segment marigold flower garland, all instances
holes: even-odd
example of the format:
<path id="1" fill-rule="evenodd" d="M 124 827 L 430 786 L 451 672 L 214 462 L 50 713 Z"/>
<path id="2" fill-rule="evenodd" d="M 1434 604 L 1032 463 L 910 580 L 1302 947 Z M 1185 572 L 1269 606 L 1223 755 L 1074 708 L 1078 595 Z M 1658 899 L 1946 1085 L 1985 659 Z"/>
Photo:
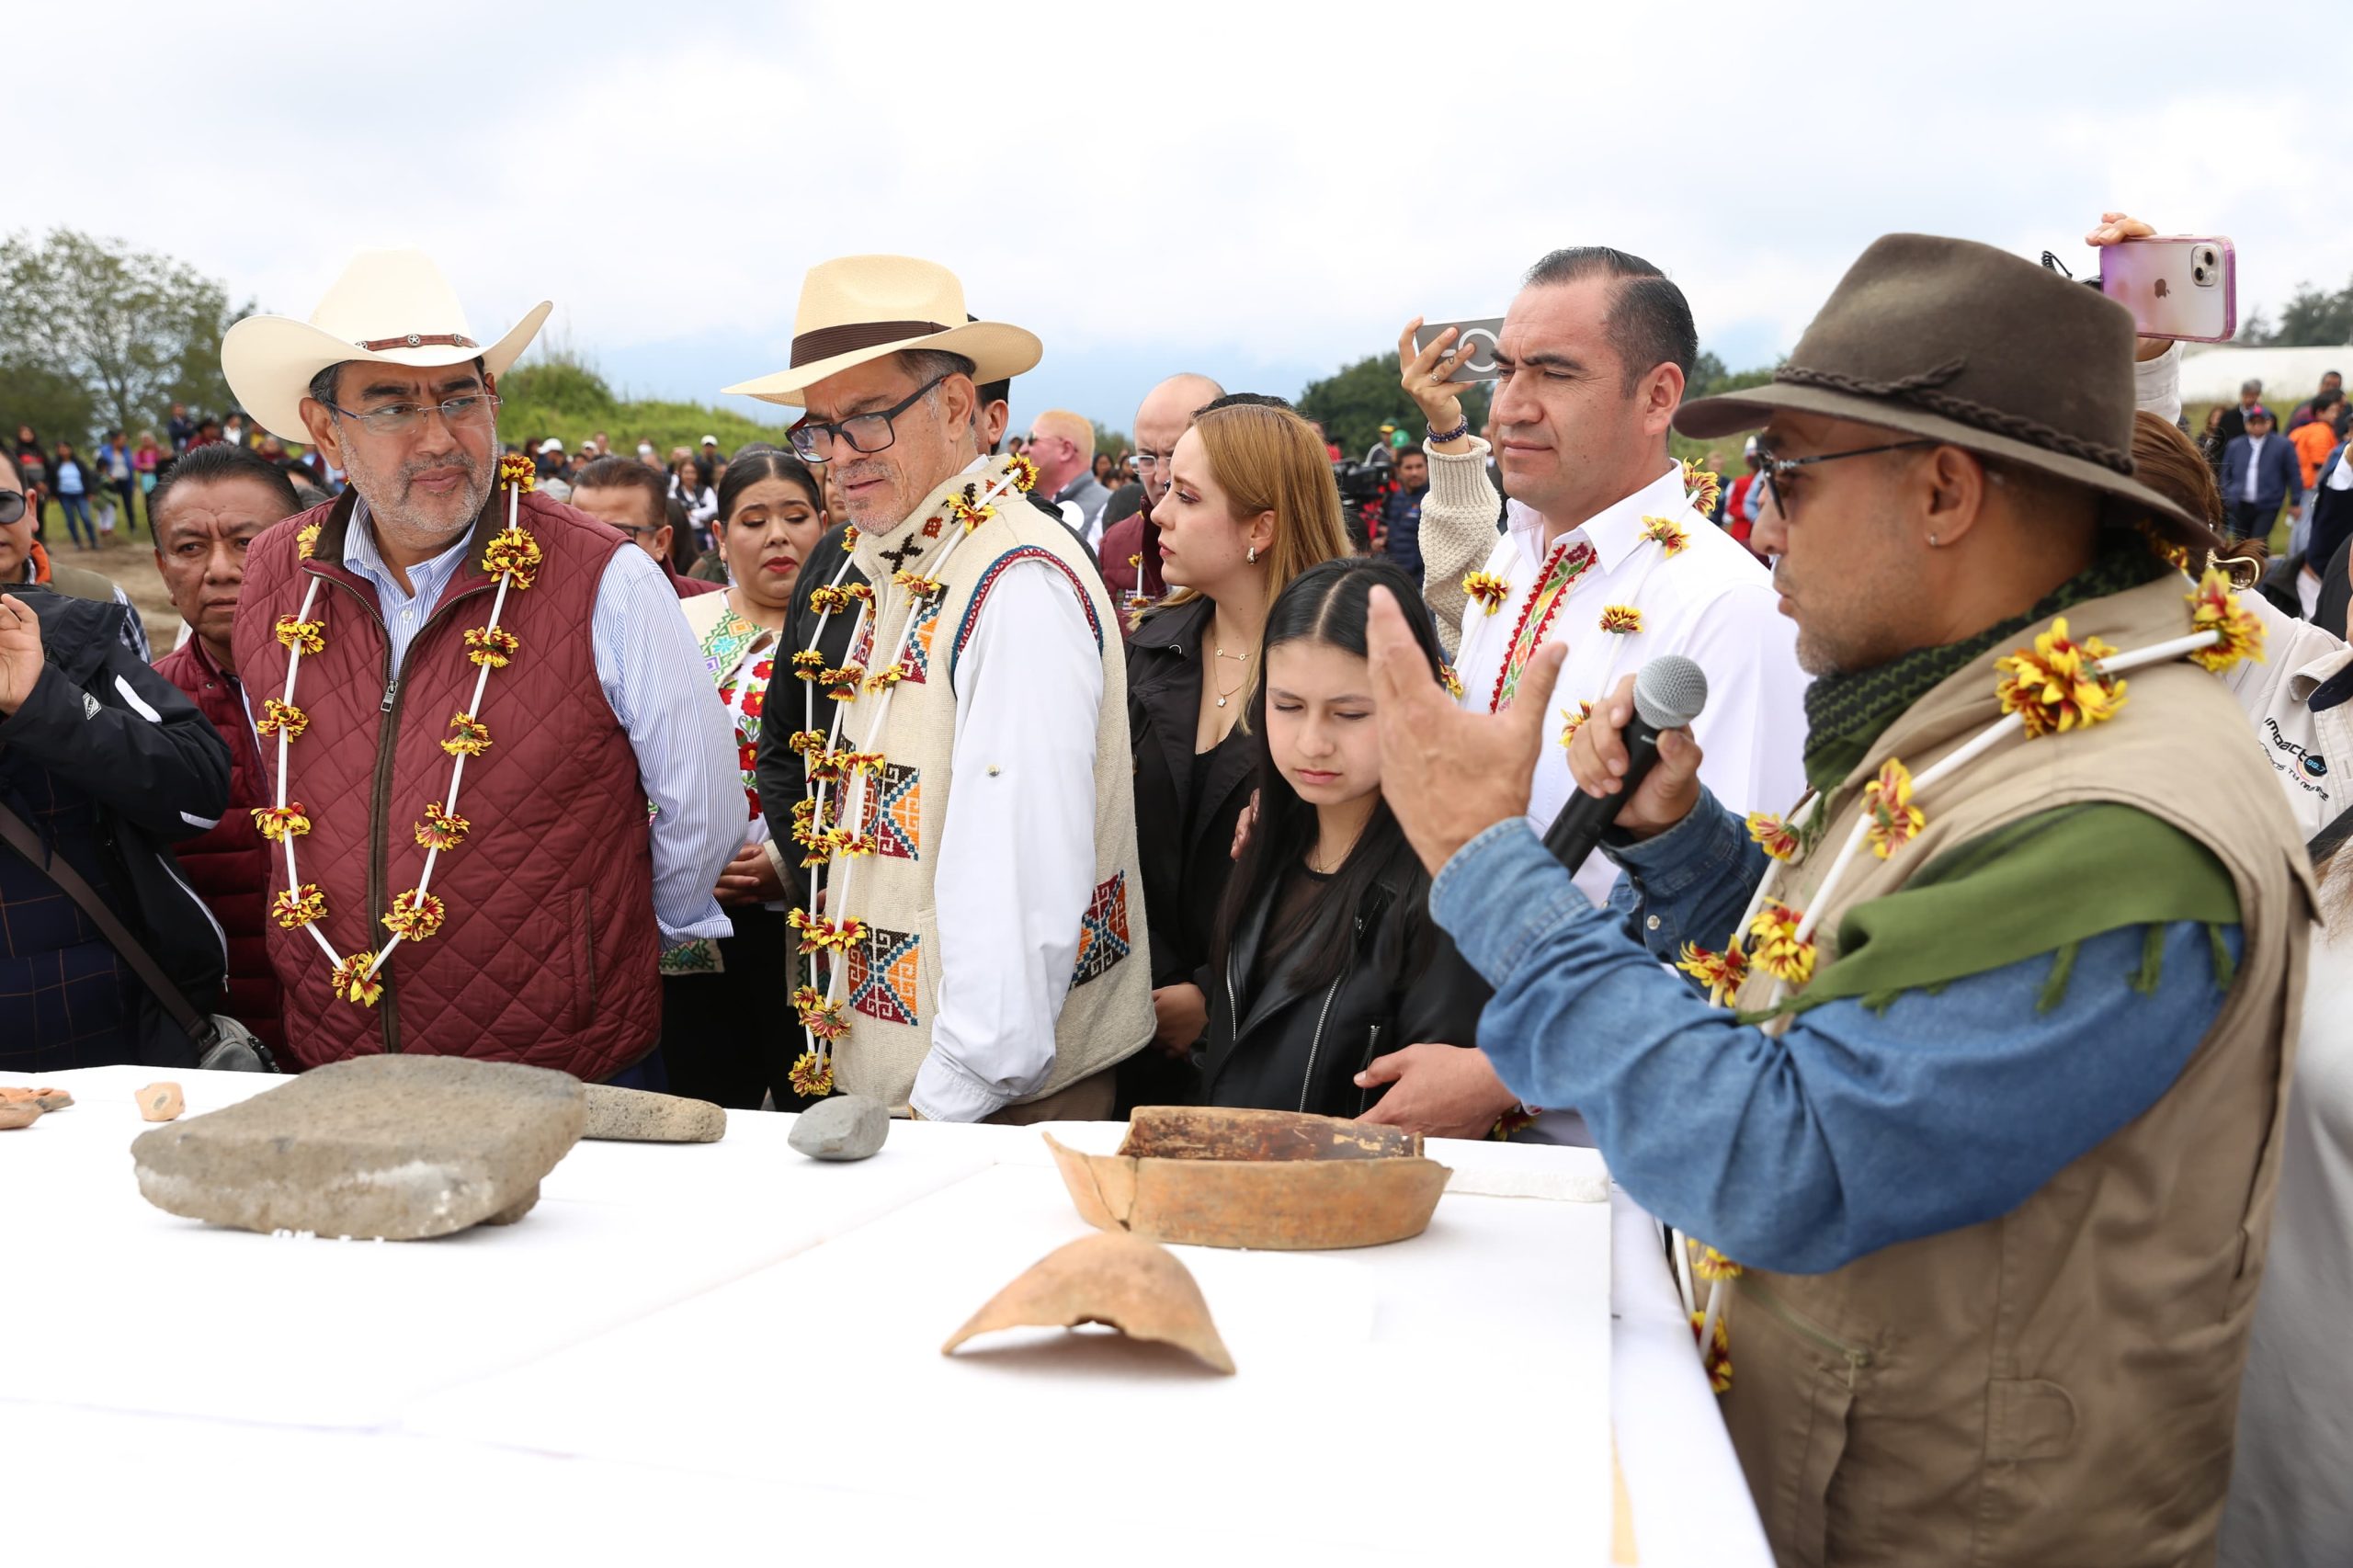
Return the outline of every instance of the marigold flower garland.
<path id="1" fill-rule="evenodd" d="M 2100 639 L 2072 640 L 2063 616 L 2023 648 L 1995 662 L 2001 717 L 1916 778 L 1899 758 L 1887 758 L 1863 787 L 1859 817 L 1810 898 L 1813 911 L 1826 908 L 1847 866 L 1866 844 L 1885 859 L 1923 833 L 1927 818 L 1914 798 L 1972 762 L 2014 732 L 2033 740 L 2090 726 L 2114 717 L 2125 701 L 2124 672 L 2184 656 L 2217 674 L 2245 658 L 2264 659 L 2262 623 L 2238 605 L 2226 574 L 2211 565 L 2188 596 L 2191 632 L 2129 653 L 2119 653 Z M 1809 982 L 1814 971 L 1814 914 L 1797 912 L 1777 896 L 1783 875 L 1820 834 L 1828 812 L 1827 795 L 1814 795 L 1805 822 L 1787 824 L 1768 812 L 1747 817 L 1748 833 L 1772 860 L 1734 930 L 1756 937 L 1752 956 L 1744 959 L 1737 935 L 1723 955 L 1687 943 L 1676 968 L 1708 986 L 1711 1005 L 1726 1005 L 1735 997 L 1750 967 L 1775 979 L 1768 1010 L 1778 1010 L 1790 990 Z M 1742 1266 L 1703 1244 L 1695 1271 L 1713 1283 L 1706 1311 L 1689 1314 L 1712 1387 L 1728 1390 L 1732 1373 L 1724 1309 Z"/>
<path id="2" fill-rule="evenodd" d="M 465 759 L 490 748 L 490 730 L 478 717 L 491 668 L 506 668 L 519 650 L 519 638 L 498 624 L 508 591 L 529 590 L 543 560 L 541 549 L 519 522 L 519 496 L 535 486 L 535 470 L 530 459 L 510 454 L 499 460 L 496 482 L 507 487 L 508 524 L 486 543 L 481 568 L 497 582 L 487 623 L 462 635 L 468 659 L 479 668 L 472 700 L 449 721 L 450 735 L 439 744 L 453 758 L 449 785 L 442 800 L 429 803 L 414 836 L 427 854 L 416 886 L 393 896 L 380 922 L 392 937 L 380 948 L 339 955 L 318 927 L 327 912 L 321 890 L 300 879 L 294 840 L 308 834 L 312 824 L 301 801 L 290 800 L 290 744 L 306 731 L 309 718 L 293 701 L 302 657 L 324 651 L 325 622 L 310 619 L 321 580 L 313 575 L 297 615 L 280 617 L 273 629 L 290 654 L 282 697 L 267 699 L 256 731 L 278 741 L 276 800 L 272 805 L 252 810 L 258 831 L 283 848 L 288 886 L 273 897 L 270 911 L 282 928 L 307 930 L 333 966 L 329 988 L 340 999 L 372 1008 L 382 995 L 381 968 L 401 941 L 426 941 L 440 931 L 448 914 L 444 901 L 428 890 L 438 856 L 461 845 L 471 824 L 456 811 Z M 306 558 L 315 544 L 316 525 L 307 525 L 297 545 Z"/>
<path id="3" fill-rule="evenodd" d="M 937 574 L 961 541 L 996 514 L 995 504 L 1010 494 L 1027 494 L 1035 484 L 1039 472 L 1029 460 L 1016 455 L 986 486 L 971 483 L 951 493 L 919 530 L 926 539 L 940 538 L 949 520 L 961 525 L 933 559 L 927 574 L 901 569 L 891 579 L 909 598 L 892 653 L 872 676 L 855 660 L 829 668 L 816 644 L 832 615 L 858 606 L 849 645 L 855 649 L 876 613 L 877 598 L 869 584 L 844 588 L 858 531 L 848 529 L 844 562 L 833 583 L 813 591 L 812 603 L 820 612 L 810 647 L 793 654 L 792 668 L 804 684 L 803 726 L 788 744 L 805 759 L 809 794 L 793 805 L 793 839 L 803 849 L 802 865 L 813 871 L 842 860 L 840 882 L 827 892 L 838 908 L 847 898 L 852 866 L 876 852 L 876 841 L 847 824 L 863 821 L 871 789 L 887 764 L 878 748 L 890 701 L 908 673 L 904 658 L 914 628 L 915 605 L 942 597 L 946 586 Z M 806 1098 L 830 1095 L 835 1089 L 831 1048 L 848 1034 L 844 984 L 848 953 L 867 939 L 867 926 L 854 919 L 837 922 L 797 909 L 788 917 L 802 952 L 820 963 L 829 952 L 836 959 L 824 966 L 824 984 L 798 986 L 792 998 L 804 1035 L 804 1049 L 789 1069 L 788 1086 Z M 842 729 L 863 685 L 877 693 L 865 749 L 843 747 Z M 814 688 L 823 684 L 836 703 L 829 733 L 815 728 Z M 835 820 L 827 821 L 827 804 L 837 786 L 841 796 Z"/>

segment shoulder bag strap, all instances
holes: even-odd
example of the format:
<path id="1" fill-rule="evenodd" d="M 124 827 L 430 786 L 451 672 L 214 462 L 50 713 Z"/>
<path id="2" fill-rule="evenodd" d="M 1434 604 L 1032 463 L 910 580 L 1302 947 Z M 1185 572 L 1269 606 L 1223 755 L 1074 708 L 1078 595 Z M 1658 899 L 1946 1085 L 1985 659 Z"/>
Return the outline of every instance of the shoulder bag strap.
<path id="1" fill-rule="evenodd" d="M 209 1033 L 209 1023 L 196 1013 L 177 986 L 172 983 L 136 938 L 78 871 L 62 857 L 48 856 L 35 830 L 4 803 L 0 803 L 0 839 L 16 848 L 35 869 L 42 871 L 79 906 L 119 955 L 199 1049 Z"/>

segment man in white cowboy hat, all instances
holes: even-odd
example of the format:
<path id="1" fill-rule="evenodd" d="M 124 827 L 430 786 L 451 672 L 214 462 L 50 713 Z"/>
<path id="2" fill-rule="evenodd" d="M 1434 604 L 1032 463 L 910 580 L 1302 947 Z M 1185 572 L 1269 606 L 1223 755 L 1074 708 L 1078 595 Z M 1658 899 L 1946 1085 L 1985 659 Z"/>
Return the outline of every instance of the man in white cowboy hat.
<path id="1" fill-rule="evenodd" d="M 932 1119 L 1032 1120 L 1108 1116 L 1114 1067 L 1152 1036 L 1149 967 L 1132 955 L 1142 930 L 1121 646 L 1115 613 L 1082 545 L 1021 494 L 1036 477 L 1026 461 L 981 456 L 984 414 L 977 386 L 1028 371 L 1042 353 L 1035 336 L 1013 325 L 968 320 L 960 281 L 936 263 L 873 255 L 825 262 L 805 277 L 788 369 L 727 390 L 807 410 L 790 438 L 803 459 L 827 465 L 858 535 L 851 559 L 870 585 L 871 600 L 840 607 L 859 619 L 846 665 L 825 670 L 813 650 L 795 660 L 802 678 L 845 697 L 830 731 L 801 735 L 813 783 L 796 835 L 824 876 L 824 907 L 794 913 L 815 983 L 795 997 L 809 1047 L 794 1076 L 805 1093 L 832 1085 Z M 804 703 L 779 696 L 771 722 L 799 724 Z"/>
<path id="2" fill-rule="evenodd" d="M 495 387 L 550 312 L 544 301 L 497 342 L 478 342 L 442 273 L 423 253 L 394 249 L 358 255 L 307 323 L 267 315 L 239 321 L 223 338 L 222 369 L 240 400 L 269 431 L 313 445 L 350 478 L 341 498 L 275 526 L 251 545 L 234 642 L 276 801 L 278 922 L 268 934 L 292 1057 L 302 1066 L 373 1051 L 408 1051 L 519 1061 L 600 1081 L 636 1071 L 659 1039 L 659 945 L 728 929 L 712 889 L 742 831 L 731 733 L 662 569 L 617 529 L 529 491 L 529 459 L 498 459 Z"/>

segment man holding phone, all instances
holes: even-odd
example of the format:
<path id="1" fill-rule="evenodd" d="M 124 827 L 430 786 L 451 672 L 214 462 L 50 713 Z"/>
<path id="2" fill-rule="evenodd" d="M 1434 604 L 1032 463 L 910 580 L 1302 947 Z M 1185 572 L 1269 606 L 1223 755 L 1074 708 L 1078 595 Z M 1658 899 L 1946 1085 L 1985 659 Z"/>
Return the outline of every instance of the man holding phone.
<path id="1" fill-rule="evenodd" d="M 1803 676 L 1766 570 L 1697 506 L 1666 437 L 1697 353 L 1696 332 L 1683 292 L 1653 264 L 1614 249 L 1593 245 L 1552 252 L 1532 267 L 1494 338 L 1493 425 L 1509 509 L 1503 538 L 1495 529 L 1499 500 L 1486 475 L 1490 442 L 1471 436 L 1452 377 L 1485 347 L 1476 322 L 1443 330 L 1416 345 L 1417 320 L 1400 335 L 1401 381 L 1425 415 L 1430 481 L 1418 528 L 1425 597 L 1451 645 L 1458 627 L 1462 706 L 1479 713 L 1508 710 L 1534 655 L 1550 642 L 1570 648 L 1526 814 L 1540 834 L 1572 791 L 1565 744 L 1588 708 L 1644 661 L 1670 652 L 1696 659 L 1709 674 L 1712 698 L 1699 722 L 1710 787 L 1737 811 L 1776 808 L 1802 788 Z M 1479 1136 L 1518 1104 L 1477 1051 L 1417 1041 L 1369 1063 L 1360 1085 L 1392 1085 L 1370 1117 L 1433 1135 Z M 1577 880 L 1595 901 L 1607 897 L 1617 869 L 1596 854 Z M 1565 1118 L 1552 1134 L 1582 1137 Z"/>

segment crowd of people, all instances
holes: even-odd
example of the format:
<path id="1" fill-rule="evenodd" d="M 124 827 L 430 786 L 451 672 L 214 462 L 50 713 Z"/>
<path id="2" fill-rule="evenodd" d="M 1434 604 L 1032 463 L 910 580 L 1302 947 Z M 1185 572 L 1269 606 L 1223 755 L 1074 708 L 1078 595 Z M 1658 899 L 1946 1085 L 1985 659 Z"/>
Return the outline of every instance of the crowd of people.
<path id="1" fill-rule="evenodd" d="M 310 319 L 249 317 L 221 347 L 242 414 L 80 456 L 24 431 L 1 476 L 0 778 L 1 1067 L 35 1072 L 117 1062 L 303 1068 L 391 1050 L 508 1059 L 757 1112 L 856 1092 L 910 1118 L 1029 1123 L 1180 1102 L 1324 1113 L 1443 1136 L 1589 1143 L 1669 1233 L 1704 1361 L 1780 1561 L 2243 1562 L 2328 1562 L 2352 1519 L 2336 1320 L 2353 1258 L 2346 1035 L 2330 1003 L 2353 982 L 2345 578 L 2353 518 L 2344 398 L 2331 378 L 2276 437 L 2258 389 L 2193 439 L 2177 399 L 2178 346 L 2138 338 L 2124 310 L 2022 259 L 1964 241 L 1893 234 L 1859 258 L 1769 383 L 1688 398 L 1699 339 L 1684 292 L 1651 262 L 1599 245 L 1545 255 L 1523 277 L 1495 345 L 1492 403 L 1473 432 L 1455 335 L 1400 334 L 1400 392 L 1420 416 L 1355 462 L 1286 401 L 1177 370 L 1141 396 L 1131 459 L 1097 451 L 1092 421 L 1051 409 L 1011 435 L 1012 386 L 1045 352 L 1028 330 L 972 315 L 953 273 L 915 258 L 850 256 L 806 275 L 787 368 L 727 389 L 796 410 L 780 440 L 724 451 L 503 437 L 497 389 L 551 308 L 483 338 L 422 254 L 365 252 Z M 143 513 L 186 638 L 155 663 L 111 584 L 51 560 L 39 502 L 108 494 Z M 1645 746 L 1635 675 L 1671 654 L 1706 672 L 1705 707 Z M 1556 858 L 1545 831 L 1578 798 L 1615 802 L 1597 848 Z M 1669 452 L 1669 435 L 1746 438 L 1730 480 Z M 2261 539 L 2292 507 L 2290 551 L 2272 566 Z M 2150 233 L 2110 213 L 2095 245 Z"/>

